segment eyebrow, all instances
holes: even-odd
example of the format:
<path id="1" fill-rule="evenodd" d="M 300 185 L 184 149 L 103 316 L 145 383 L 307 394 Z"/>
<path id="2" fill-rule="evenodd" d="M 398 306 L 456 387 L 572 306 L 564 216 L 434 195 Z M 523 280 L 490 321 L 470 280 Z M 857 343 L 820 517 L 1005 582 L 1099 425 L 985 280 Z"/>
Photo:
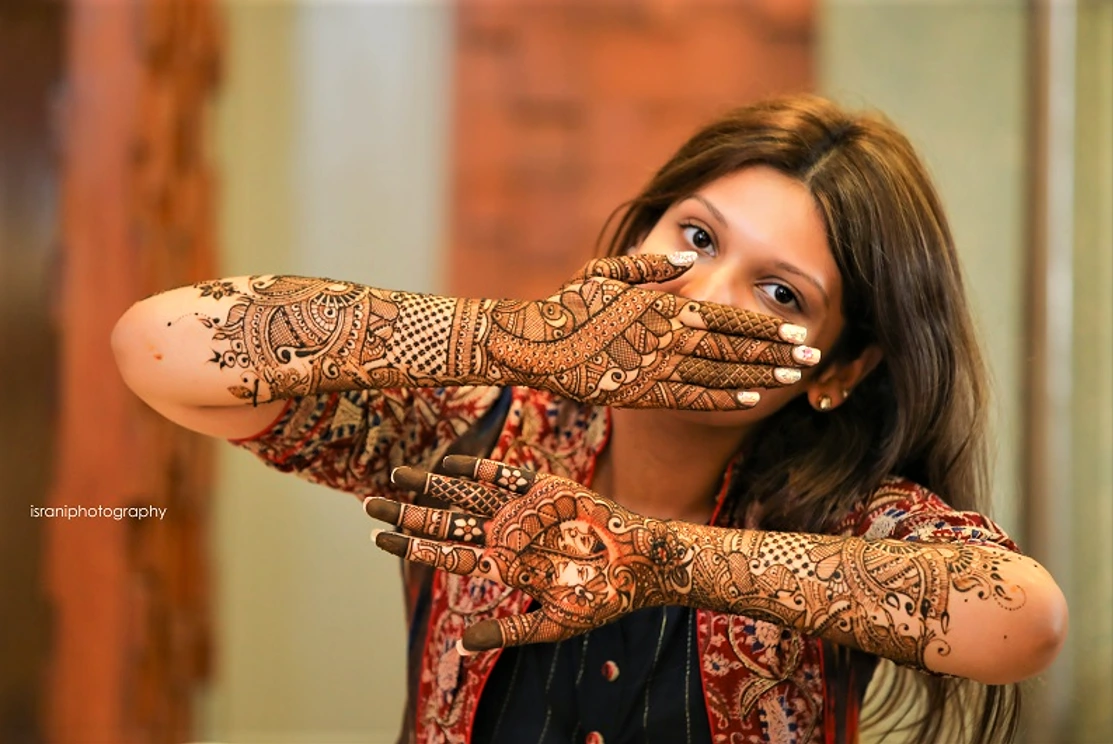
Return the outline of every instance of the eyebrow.
<path id="1" fill-rule="evenodd" d="M 705 206 L 719 222 L 726 226 L 727 222 L 726 218 L 718 208 L 703 196 L 699 194 L 692 194 L 689 198 L 695 199 Z"/>
<path id="2" fill-rule="evenodd" d="M 778 261 L 773 265 L 781 270 L 799 277 L 814 286 L 821 296 L 825 307 L 830 307 L 830 298 L 821 283 L 812 275 L 789 263 L 782 261 Z M 708 210 L 724 227 L 728 226 L 728 222 L 722 212 L 712 203 L 700 194 L 692 194 L 689 198 L 695 199 L 705 206 Z"/>
<path id="3" fill-rule="evenodd" d="M 825 308 L 830 306 L 830 299 L 826 291 L 816 278 L 793 265 L 782 261 L 776 261 L 774 266 L 788 273 L 794 274 L 813 285 L 822 297 Z"/>

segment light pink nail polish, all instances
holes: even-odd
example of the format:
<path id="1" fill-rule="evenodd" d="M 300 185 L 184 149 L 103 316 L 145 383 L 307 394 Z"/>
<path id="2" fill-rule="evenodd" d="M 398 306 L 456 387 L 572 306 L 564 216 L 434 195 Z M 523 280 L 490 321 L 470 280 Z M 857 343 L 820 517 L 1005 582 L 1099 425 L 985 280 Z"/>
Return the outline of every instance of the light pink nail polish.
<path id="1" fill-rule="evenodd" d="M 736 394 L 736 399 L 742 404 L 748 406 L 756 405 L 760 400 L 760 394 L 753 391 L 741 391 Z"/>
<path id="2" fill-rule="evenodd" d="M 813 347 L 803 346 L 795 346 L 792 353 L 794 359 L 801 363 L 808 364 L 814 364 L 818 363 L 821 357 L 821 352 Z"/>
<path id="3" fill-rule="evenodd" d="M 684 266 L 688 266 L 694 263 L 698 256 L 697 252 L 691 251 L 679 251 L 668 254 L 668 261 L 673 265 L 679 267 Z"/>
<path id="4" fill-rule="evenodd" d="M 791 368 L 776 368 L 774 371 L 774 376 L 777 381 L 785 385 L 793 384 L 799 381 L 802 375 L 799 370 Z"/>
<path id="5" fill-rule="evenodd" d="M 788 323 L 783 323 L 779 328 L 779 333 L 782 339 L 788 342 L 796 344 L 802 344 L 806 341 L 807 331 L 804 327 Z"/>

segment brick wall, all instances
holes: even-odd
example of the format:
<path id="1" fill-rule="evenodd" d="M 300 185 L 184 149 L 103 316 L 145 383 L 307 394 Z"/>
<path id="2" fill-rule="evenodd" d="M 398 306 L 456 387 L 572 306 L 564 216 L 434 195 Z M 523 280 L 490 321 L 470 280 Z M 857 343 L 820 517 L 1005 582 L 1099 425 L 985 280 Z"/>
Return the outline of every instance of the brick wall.
<path id="1" fill-rule="evenodd" d="M 462 0 L 457 11 L 451 238 L 444 286 L 452 293 L 470 296 L 544 297 L 593 253 L 599 231 L 614 208 L 632 195 L 696 127 L 721 111 L 769 94 L 812 89 L 814 0 L 623 0 L 520 2 L 505 0 Z"/>

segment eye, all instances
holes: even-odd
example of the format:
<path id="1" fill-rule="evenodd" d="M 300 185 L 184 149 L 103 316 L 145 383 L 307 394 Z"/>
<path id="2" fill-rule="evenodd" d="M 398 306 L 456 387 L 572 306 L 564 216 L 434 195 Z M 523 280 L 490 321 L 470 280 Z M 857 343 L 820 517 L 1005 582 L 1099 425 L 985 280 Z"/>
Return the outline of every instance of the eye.
<path id="1" fill-rule="evenodd" d="M 787 285 L 771 282 L 758 285 L 758 287 L 772 299 L 777 304 L 783 307 L 787 307 L 799 312 L 801 309 L 800 303 L 796 295 Z"/>
<path id="2" fill-rule="evenodd" d="M 709 232 L 700 226 L 692 224 L 681 224 L 683 234 L 686 241 L 691 245 L 699 250 L 714 256 L 716 252 L 713 238 Z"/>

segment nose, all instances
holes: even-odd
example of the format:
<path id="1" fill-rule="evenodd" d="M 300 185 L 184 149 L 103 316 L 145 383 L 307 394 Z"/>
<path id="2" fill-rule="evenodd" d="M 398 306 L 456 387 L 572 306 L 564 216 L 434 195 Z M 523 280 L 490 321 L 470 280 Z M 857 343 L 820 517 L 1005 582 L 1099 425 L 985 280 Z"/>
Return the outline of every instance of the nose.
<path id="1" fill-rule="evenodd" d="M 752 293 L 747 292 L 741 276 L 741 272 L 724 262 L 717 262 L 713 264 L 696 265 L 680 278 L 684 283 L 677 293 L 691 299 L 712 302 L 751 310 L 747 303 L 752 304 Z"/>

